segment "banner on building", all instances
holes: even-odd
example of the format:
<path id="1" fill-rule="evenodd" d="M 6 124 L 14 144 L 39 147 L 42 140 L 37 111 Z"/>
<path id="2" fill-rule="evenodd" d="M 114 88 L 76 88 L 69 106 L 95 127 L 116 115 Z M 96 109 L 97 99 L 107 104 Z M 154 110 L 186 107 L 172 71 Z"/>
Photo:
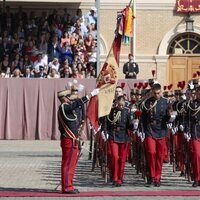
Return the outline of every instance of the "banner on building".
<path id="1" fill-rule="evenodd" d="M 176 0 L 176 11 L 179 13 L 189 13 L 187 12 L 195 13 L 200 12 L 200 0 Z"/>

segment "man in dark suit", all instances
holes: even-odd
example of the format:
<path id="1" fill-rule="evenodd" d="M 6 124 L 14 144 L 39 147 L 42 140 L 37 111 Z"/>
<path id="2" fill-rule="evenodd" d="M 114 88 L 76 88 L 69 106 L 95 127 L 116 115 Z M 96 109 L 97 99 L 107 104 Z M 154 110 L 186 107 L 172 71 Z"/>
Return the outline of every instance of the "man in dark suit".
<path id="1" fill-rule="evenodd" d="M 17 53 L 21 55 L 22 57 L 23 55 L 24 57 L 25 53 L 24 38 L 22 37 L 18 38 L 20 39 L 19 42 L 20 43 L 15 44 L 13 48 L 14 53 Z"/>
<path id="2" fill-rule="evenodd" d="M 47 78 L 47 74 L 44 69 L 44 66 L 39 66 L 39 71 L 35 70 L 34 77 L 37 78 Z"/>
<path id="3" fill-rule="evenodd" d="M 31 69 L 32 68 L 28 67 L 25 69 L 24 78 L 34 78 L 34 74 L 32 72 L 31 74 Z"/>
<path id="4" fill-rule="evenodd" d="M 128 79 L 136 79 L 137 75 L 139 72 L 139 68 L 138 64 L 134 62 L 134 58 L 132 54 L 130 53 L 128 56 L 129 60 L 128 62 L 124 64 L 123 69 L 123 73 L 125 74 L 125 78 Z"/>
<path id="5" fill-rule="evenodd" d="M 55 35 L 51 38 L 53 39 L 49 42 L 47 51 L 48 55 L 48 62 L 50 62 L 55 58 L 60 58 L 61 52 L 61 47 L 59 45 L 58 39 L 57 35 Z"/>
<path id="6" fill-rule="evenodd" d="M 0 52 L 2 52 L 2 55 L 0 55 L 1 56 L 6 54 L 10 54 L 11 52 L 11 45 L 8 39 L 8 37 L 4 37 L 3 39 L 2 37 L 2 43 L 0 45 Z"/>

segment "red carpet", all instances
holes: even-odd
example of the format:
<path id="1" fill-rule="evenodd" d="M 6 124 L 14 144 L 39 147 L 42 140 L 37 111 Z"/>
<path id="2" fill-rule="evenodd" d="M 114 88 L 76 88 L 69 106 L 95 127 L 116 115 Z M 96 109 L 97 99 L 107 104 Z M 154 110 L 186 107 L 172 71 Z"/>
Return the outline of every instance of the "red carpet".
<path id="1" fill-rule="evenodd" d="M 164 191 L 106 191 L 86 192 L 81 192 L 80 194 L 74 195 L 62 194 L 58 192 L 28 192 L 6 191 L 0 191 L 0 197 L 64 197 L 92 197 L 111 196 L 200 196 L 200 190 L 166 190 Z"/>

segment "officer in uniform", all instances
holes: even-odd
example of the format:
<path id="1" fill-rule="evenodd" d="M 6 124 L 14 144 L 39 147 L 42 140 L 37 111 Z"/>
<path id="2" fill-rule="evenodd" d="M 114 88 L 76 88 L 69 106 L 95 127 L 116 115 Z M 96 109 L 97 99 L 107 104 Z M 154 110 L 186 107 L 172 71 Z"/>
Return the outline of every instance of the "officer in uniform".
<path id="1" fill-rule="evenodd" d="M 76 194 L 80 192 L 76 189 L 74 189 L 73 182 L 74 173 L 79 153 L 79 130 L 82 118 L 79 116 L 80 112 L 76 112 L 81 108 L 82 109 L 84 104 L 88 101 L 91 96 L 93 96 L 97 95 L 99 90 L 97 89 L 96 89 L 92 91 L 90 95 L 85 96 L 81 98 L 77 98 L 77 95 L 71 95 L 71 91 L 70 90 L 66 90 L 58 92 L 58 97 L 61 103 L 61 104 L 58 111 L 58 116 L 59 128 L 61 135 L 62 160 L 61 171 L 62 189 L 62 193 L 72 194 Z"/>
<path id="2" fill-rule="evenodd" d="M 106 118 L 105 122 L 103 125 L 104 132 L 106 132 L 109 136 L 108 140 L 111 152 L 111 157 L 112 157 L 111 161 L 112 165 L 111 170 L 112 175 L 113 185 L 117 187 L 121 186 L 124 171 L 125 163 L 127 155 L 128 143 L 129 138 L 128 131 L 131 127 L 130 116 L 130 109 L 126 107 L 125 106 L 125 97 L 123 96 L 119 96 L 116 100 L 116 106 L 112 108 L 110 113 Z"/>
<path id="3" fill-rule="evenodd" d="M 194 181 L 192 186 L 195 187 L 200 186 L 200 86 L 198 85 L 195 90 L 196 90 L 196 99 L 189 101 L 188 106 L 188 110 L 187 114 L 188 118 L 188 129 L 187 127 L 188 132 L 191 136 L 190 144 L 191 160 L 191 165 L 194 177 Z"/>
<path id="4" fill-rule="evenodd" d="M 144 142 L 145 135 L 144 132 L 143 123 L 141 119 L 141 116 L 137 117 L 138 110 L 141 114 L 143 109 L 143 104 L 146 99 L 150 97 L 148 96 L 151 95 L 151 89 L 144 89 L 140 90 L 139 87 L 136 91 L 137 98 L 138 100 L 135 105 L 137 109 L 135 113 L 134 114 L 135 118 L 138 118 L 139 120 L 138 128 L 137 128 L 135 132 L 136 134 L 136 154 L 135 152 L 136 158 L 136 167 L 137 175 L 140 171 L 141 172 L 144 179 L 146 179 L 148 173 L 146 170 L 146 160 Z M 135 129 L 135 126 L 134 127 Z"/>
<path id="5" fill-rule="evenodd" d="M 123 69 L 123 73 L 125 74 L 125 78 L 128 79 L 136 79 L 137 75 L 139 72 L 139 68 L 138 64 L 134 62 L 134 58 L 132 54 L 129 54 L 128 56 L 129 60 L 128 62 L 124 64 Z"/>
<path id="6" fill-rule="evenodd" d="M 120 96 L 127 96 L 124 94 L 124 90 L 123 90 L 125 85 L 123 82 L 120 87 L 120 85 L 119 85 L 116 87 L 115 92 L 115 98 L 113 102 L 113 107 L 115 107 L 115 102 L 117 102 L 117 98 Z M 126 107 L 130 107 L 131 105 L 131 103 L 126 99 L 125 101 L 125 105 Z"/>
<path id="7" fill-rule="evenodd" d="M 177 116 L 175 120 L 175 126 L 176 136 L 175 134 L 176 140 L 175 149 L 176 167 L 176 171 L 181 171 L 180 176 L 184 176 L 185 175 L 184 170 L 184 154 L 183 150 L 184 144 L 184 131 L 186 123 L 186 102 L 186 97 L 182 90 L 181 92 L 180 90 L 180 99 L 174 104 L 174 108 L 173 109 L 177 112 Z"/>
<path id="8" fill-rule="evenodd" d="M 112 161 L 107 164 L 108 166 L 109 171 L 110 181 L 113 182 L 113 171 L 112 167 L 113 169 L 112 158 L 113 160 L 112 153 L 110 144 L 109 142 L 107 150 L 107 154 L 108 160 Z M 122 85 L 123 85 L 122 83 L 120 87 L 120 85 L 116 86 L 115 92 L 115 96 L 112 107 L 115 108 L 117 106 L 118 102 L 118 97 L 123 96 L 124 96 L 124 93 Z M 105 124 L 107 120 L 107 117 L 104 117 L 99 120 L 101 120 L 103 124 Z M 128 107 L 130 103 L 126 100 L 125 99 L 125 103 L 126 107 Z M 102 134 L 105 134 L 105 130 L 103 130 Z M 104 128 L 105 129 L 106 129 L 105 125 Z M 102 137 L 101 138 L 102 140 Z"/>
<path id="9" fill-rule="evenodd" d="M 166 124 L 167 124 L 170 119 L 171 111 L 171 107 L 167 99 L 163 98 L 161 95 L 161 85 L 157 83 L 152 86 L 152 90 L 153 96 L 145 100 L 143 104 L 142 115 L 142 120 L 145 136 L 145 144 L 147 160 L 147 165 L 149 166 L 149 170 L 150 176 L 147 183 L 147 186 L 151 186 L 153 182 L 155 187 L 160 187 L 160 182 L 162 170 L 162 166 L 164 157 L 167 133 L 168 133 Z"/>

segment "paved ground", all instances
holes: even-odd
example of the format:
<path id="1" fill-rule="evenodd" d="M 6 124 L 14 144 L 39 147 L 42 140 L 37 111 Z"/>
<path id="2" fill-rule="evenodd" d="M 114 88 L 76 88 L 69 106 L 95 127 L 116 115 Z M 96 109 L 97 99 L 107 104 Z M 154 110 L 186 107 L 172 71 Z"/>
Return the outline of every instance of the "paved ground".
<path id="1" fill-rule="evenodd" d="M 8 141 L 2 140 L 0 143 L 0 190 L 13 191 L 52 191 L 58 186 L 57 191 L 61 189 L 59 185 L 60 181 L 60 165 L 61 155 L 59 141 L 14 141 L 12 140 Z M 112 188 L 112 184 L 105 184 L 100 174 L 100 169 L 96 169 L 95 172 L 91 172 L 91 161 L 88 161 L 88 151 L 82 150 L 83 154 L 79 161 L 79 163 L 76 171 L 75 184 L 77 188 L 81 191 L 143 191 L 152 190 L 152 188 L 146 188 L 140 175 L 136 175 L 134 169 L 128 164 L 126 165 L 124 181 L 124 186 L 119 188 Z M 169 164 L 165 164 L 163 171 L 162 186 L 159 188 L 153 188 L 153 190 L 171 190 L 175 189 L 180 190 L 194 190 L 188 182 L 183 177 L 179 177 L 179 173 L 172 173 L 172 168 Z M 151 197 L 144 199 L 173 199 L 173 197 Z M 136 199 L 140 200 L 145 198 L 143 197 L 123 197 L 123 199 Z M 199 199 L 199 197 L 194 198 L 174 197 L 177 199 Z M 110 197 L 108 199 L 120 199 L 122 198 Z M 8 198 L 11 199 L 25 199 L 23 198 Z M 97 199 L 106 199 L 106 197 L 102 198 L 94 198 Z M 34 198 L 37 199 L 45 199 L 43 198 Z M 55 199 L 62 199 L 60 198 L 52 198 Z M 80 198 L 83 199 L 90 199 L 88 198 Z M 86 143 L 86 149 L 88 146 Z M 198 190 L 200 190 L 199 186 Z"/>

